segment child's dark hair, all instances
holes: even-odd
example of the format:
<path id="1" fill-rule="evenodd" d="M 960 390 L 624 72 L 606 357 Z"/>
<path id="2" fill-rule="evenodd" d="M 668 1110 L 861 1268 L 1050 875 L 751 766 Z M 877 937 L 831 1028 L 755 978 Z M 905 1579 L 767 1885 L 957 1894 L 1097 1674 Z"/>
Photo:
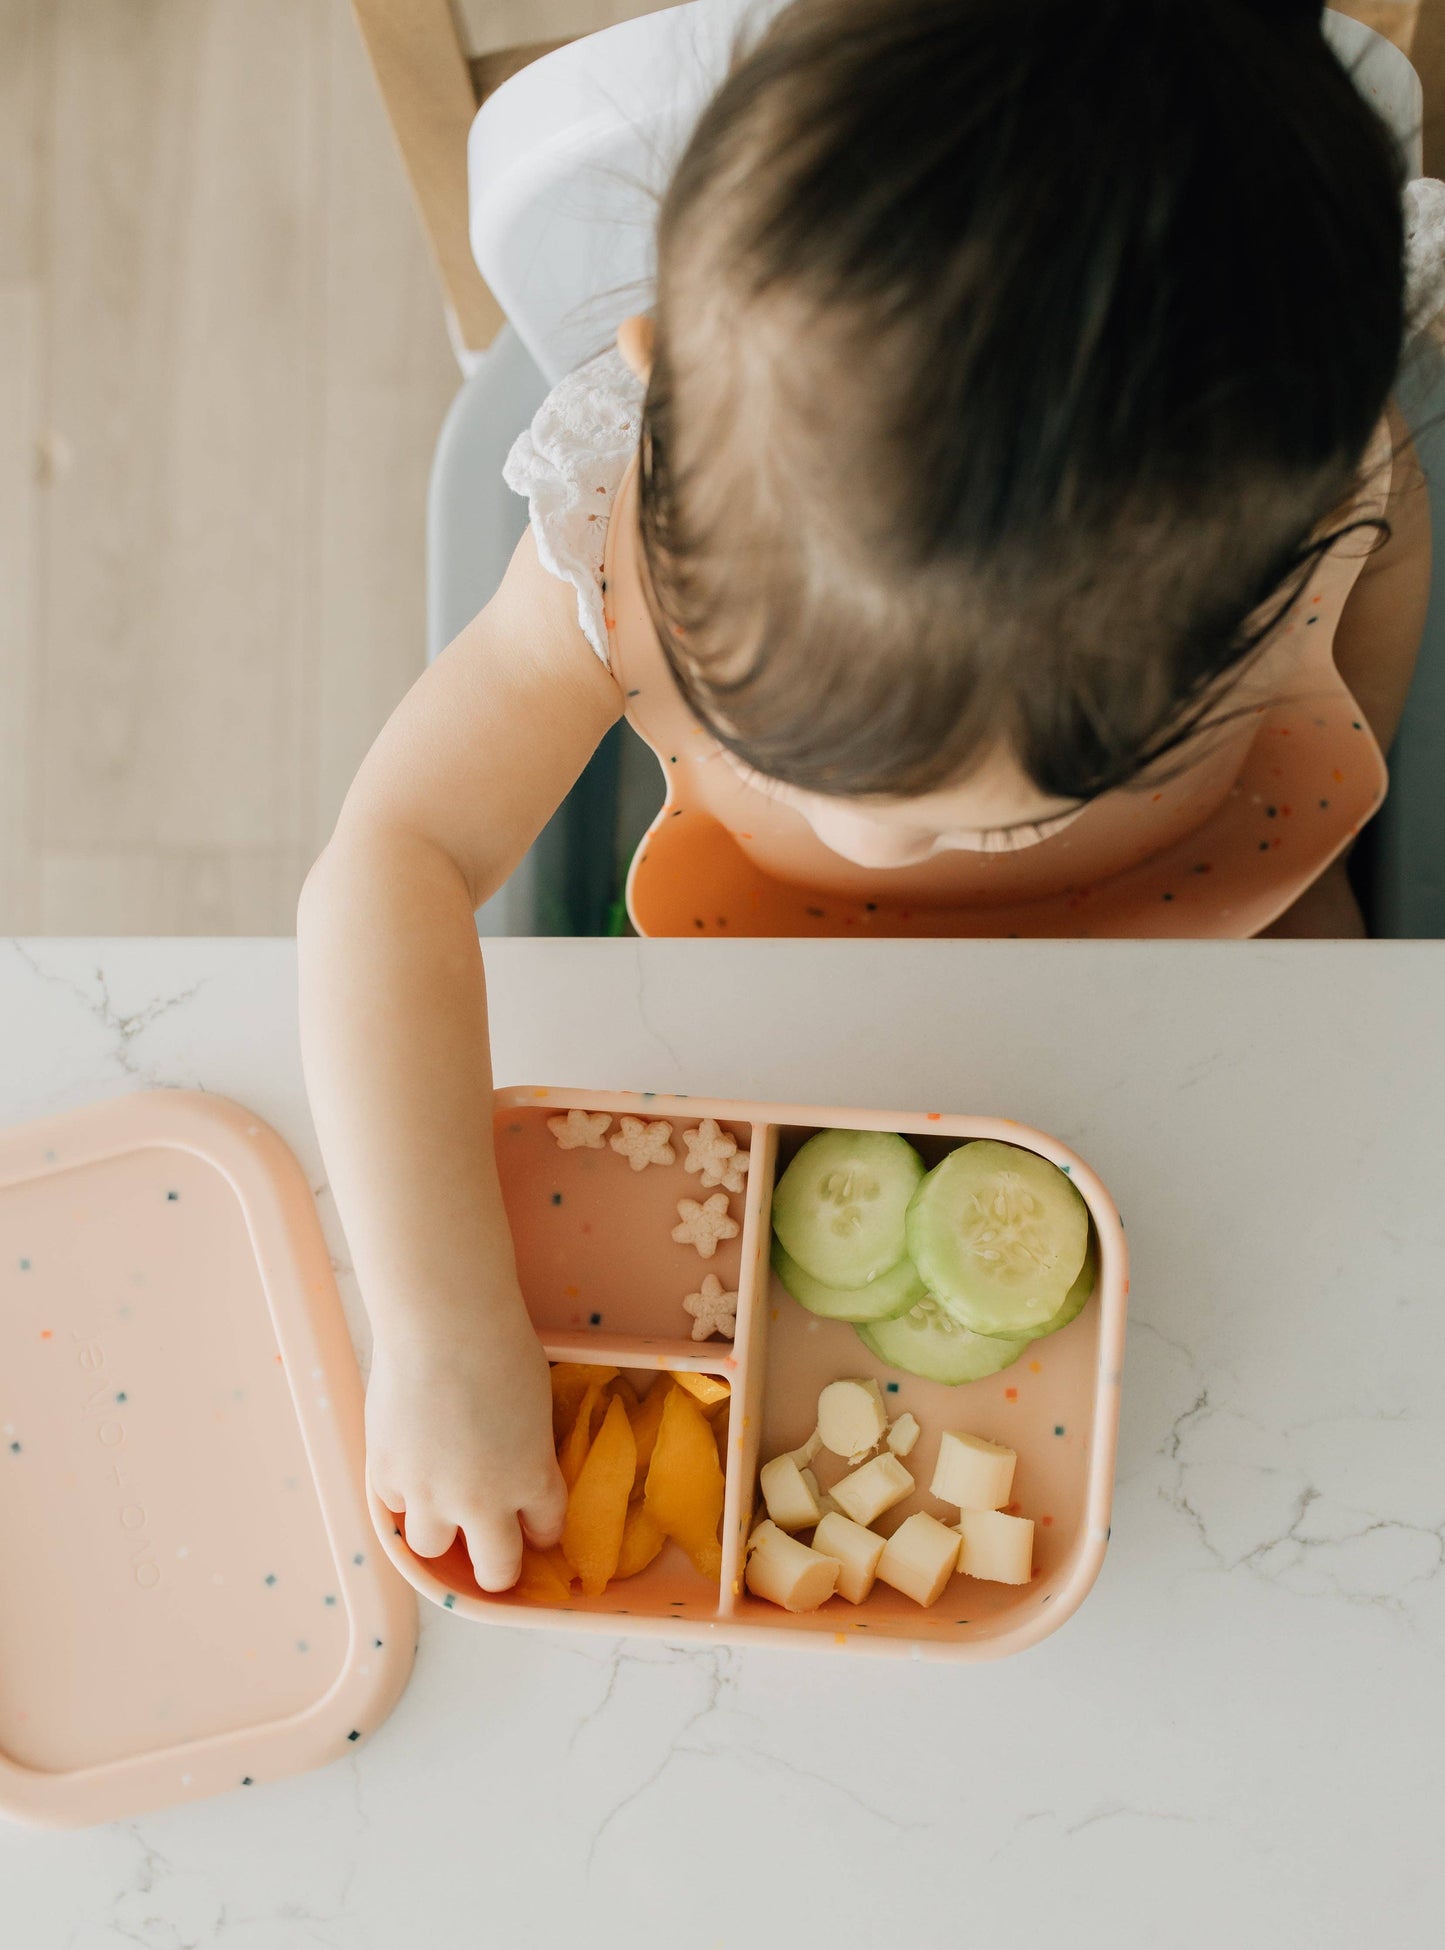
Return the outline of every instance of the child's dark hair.
<path id="1" fill-rule="evenodd" d="M 1281 0 L 796 0 L 736 64 L 687 147 L 661 208 L 655 357 L 643 417 L 641 521 L 650 600 L 675 677 L 695 712 L 733 752 L 770 778 L 833 795 L 916 795 L 954 780 L 1002 745 L 1048 795 L 1085 799 L 1138 777 L 1197 729 L 1340 534 L 1367 446 L 1387 403 L 1404 340 L 1403 165 L 1395 143 L 1321 36 L 1319 6 Z"/>

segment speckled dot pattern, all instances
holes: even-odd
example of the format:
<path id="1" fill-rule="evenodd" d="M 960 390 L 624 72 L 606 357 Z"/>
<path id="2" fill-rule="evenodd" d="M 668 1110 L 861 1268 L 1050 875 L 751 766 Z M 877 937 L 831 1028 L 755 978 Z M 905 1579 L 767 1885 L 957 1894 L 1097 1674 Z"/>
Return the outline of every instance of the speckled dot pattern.
<path id="1" fill-rule="evenodd" d="M 671 1240 L 680 1202 L 721 1198 L 731 1223 L 741 1225 L 743 1194 L 699 1193 L 699 1177 L 686 1171 L 683 1132 L 698 1129 L 699 1120 L 629 1118 L 630 1123 L 671 1124 L 672 1161 L 633 1171 L 628 1157 L 609 1148 L 560 1150 L 548 1128 L 551 1101 L 510 1115 L 497 1129 L 497 1159 L 523 1290 L 538 1326 L 545 1330 L 601 1330 L 609 1336 L 634 1334 L 689 1339 L 694 1325 L 684 1303 L 706 1273 L 714 1274 L 724 1290 L 736 1292 L 741 1258 L 740 1236 L 721 1240 L 705 1261 L 692 1246 Z M 749 1125 L 727 1126 L 745 1153 L 751 1139 Z"/>
<path id="2" fill-rule="evenodd" d="M 28 1426 L 22 1459 L 0 1479 L 0 1521 L 12 1541 L 0 1605 L 0 1750 L 28 1766 L 68 1770 L 224 1729 L 250 1713 L 270 1719 L 302 1710 L 343 1663 L 346 1617 L 312 1625 L 330 1552 L 298 1427 L 265 1457 L 270 1485 L 255 1483 L 249 1416 L 235 1398 L 238 1380 L 262 1409 L 289 1396 L 238 1201 L 207 1162 L 172 1152 L 142 1151 L 76 1172 L 48 1175 L 0 1195 L 0 1266 L 31 1262 L 19 1280 L 0 1275 L 0 1315 L 9 1349 L 0 1369 L 0 1421 Z M 80 1659 L 63 1675 L 43 1658 L 41 1641 L 54 1627 L 29 1596 L 49 1583 L 54 1541 L 46 1515 L 56 1482 L 78 1496 L 105 1500 L 114 1521 L 100 1530 L 105 1553 L 88 1564 L 87 1585 L 118 1627 L 123 1594 L 159 1594 L 143 1616 L 130 1600 L 126 1662 L 132 1685 L 124 1703 L 110 1693 L 108 1660 Z M 265 1535 L 241 1532 L 266 1558 L 248 1561 L 228 1539 L 227 1503 L 257 1492 L 273 1500 L 278 1518 Z M 184 1401 L 145 1383 L 155 1336 L 177 1349 L 191 1380 Z M 126 1212 L 125 1237 L 140 1245 L 116 1262 L 106 1249 L 105 1212 Z M 200 1672 L 172 1640 L 201 1635 L 215 1655 Z M 171 1466 L 179 1413 L 195 1468 L 178 1477 Z M 303 1616 L 314 1651 L 304 1667 L 293 1652 Z M 38 1695 L 26 1667 L 60 1686 L 66 1698 Z M 213 1268 L 205 1305 L 192 1269 Z M 285 1493 L 283 1475 L 306 1487 Z"/>
<path id="3" fill-rule="evenodd" d="M 599 1631 L 619 1629 L 705 1641 L 808 1636 L 820 1648 L 944 1657 L 992 1657 L 1046 1635 L 1078 1605 L 1098 1568 L 1109 1505 L 1126 1279 L 1122 1232 L 1107 1194 L 1078 1159 L 1059 1158 L 1103 1217 L 1101 1291 L 1071 1327 L 1040 1342 L 1002 1375 L 952 1390 L 885 1367 L 867 1352 L 848 1325 L 807 1315 L 770 1274 L 768 1216 L 775 1177 L 808 1134 L 828 1122 L 904 1130 L 930 1165 L 968 1135 L 1056 1146 L 1008 1120 L 968 1120 L 938 1110 L 874 1123 L 874 1113 L 838 1112 L 812 1123 L 787 1122 L 776 1108 L 630 1094 L 600 1095 L 517 1089 L 498 1093 L 497 1151 L 525 1296 L 550 1358 L 616 1365 L 642 1394 L 659 1368 L 689 1364 L 727 1379 L 732 1395 L 715 1429 L 727 1471 L 722 1584 L 701 1578 L 671 1544 L 649 1569 L 589 1601 L 574 1592 L 566 1605 L 477 1591 L 462 1540 L 439 1560 L 414 1560 L 399 1543 L 390 1553 L 431 1601 L 466 1617 Z M 904 1464 L 921 1487 L 876 1526 L 886 1534 L 917 1508 L 956 1523 L 957 1515 L 926 1492 L 942 1431 L 952 1427 L 1008 1443 L 1019 1452 L 1018 1492 L 1036 1523 L 1035 1579 L 1021 1589 L 956 1579 L 942 1603 L 928 1611 L 882 1587 L 857 1611 L 839 1598 L 815 1613 L 790 1617 L 743 1590 L 740 1547 L 756 1514 L 756 1470 L 762 1461 L 806 1441 L 823 1385 L 846 1376 L 875 1376 L 893 1417 L 910 1410 L 921 1424 L 920 1439 Z M 642 1109 L 674 1120 L 713 1115 L 753 1146 L 738 1257 L 738 1346 L 680 1340 L 668 1231 L 674 1172 L 606 1170 L 607 1158 L 580 1149 L 561 1157 L 546 1135 L 545 1116 L 574 1101 L 592 1111 Z M 841 1458 L 814 1460 L 825 1487 L 845 1469 Z M 581 1308 L 594 1298 L 603 1320 L 595 1337 Z M 550 1203 L 562 1171 L 563 1203 Z"/>
<path id="4" fill-rule="evenodd" d="M 807 937 L 1108 937 L 1247 938 L 1269 924 L 1346 848 L 1378 808 L 1387 785 L 1383 756 L 1352 698 L 1336 678 L 1329 694 L 1258 710 L 1259 724 L 1238 779 L 1223 804 L 1186 838 L 1111 879 L 1011 905 L 1005 895 L 976 906 L 863 897 L 864 885 L 886 887 L 886 876 L 855 870 L 853 893 L 822 895 L 776 880 L 748 854 L 752 834 L 732 833 L 694 802 L 689 760 L 669 774 L 670 797 L 634 858 L 627 891 L 631 918 L 641 936 L 707 935 Z M 999 881 L 1006 875 L 1008 855 L 1000 855 Z"/>
<path id="5" fill-rule="evenodd" d="M 38 1127 L 58 1136 L 33 1150 L 26 1130 L 0 1134 L 0 1532 L 7 1542 L 7 1575 L 0 1583 L 0 1753 L 14 1772 L 0 1780 L 0 1805 L 62 1807 L 68 1778 L 117 1765 L 92 1820 L 125 1810 L 127 1768 L 147 1806 L 295 1772 L 295 1752 L 272 1734 L 357 1677 L 351 1641 L 370 1626 L 359 1674 L 365 1682 L 387 1671 L 382 1625 L 411 1606 L 389 1566 L 373 1562 L 370 1526 L 358 1482 L 344 1553 L 329 1531 L 295 1405 L 299 1394 L 312 1421 L 335 1413 L 338 1384 L 316 1355 L 293 1373 L 277 1347 L 277 1320 L 300 1301 L 285 1247 L 267 1236 L 269 1299 L 240 1186 L 253 1193 L 273 1164 L 292 1173 L 322 1273 L 326 1255 L 303 1179 L 277 1139 L 234 1106 L 177 1092 L 121 1100 Z M 176 1141 L 107 1146 L 93 1131 L 122 1125 L 178 1132 Z M 316 1761 L 327 1757 L 353 1719 L 333 1737 L 318 1725 Z M 205 1151 L 212 1136 L 232 1159 L 235 1181 Z M 238 1125 L 262 1147 L 235 1158 Z"/>

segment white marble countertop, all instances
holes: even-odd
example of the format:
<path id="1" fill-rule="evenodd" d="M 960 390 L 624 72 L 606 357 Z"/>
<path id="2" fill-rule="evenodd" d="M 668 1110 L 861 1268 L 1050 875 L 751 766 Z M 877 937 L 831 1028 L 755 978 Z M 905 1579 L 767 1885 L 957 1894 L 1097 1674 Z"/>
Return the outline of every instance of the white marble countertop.
<path id="1" fill-rule="evenodd" d="M 1043 1950 L 1043 1946 L 1411 1946 L 1437 1940 L 1445 1713 L 1445 944 L 720 944 L 541 941 L 490 945 L 498 1080 L 997 1112 L 1050 1129 L 1081 1150 L 1111 1186 L 1131 1229 L 1133 1290 L 1113 1542 L 1095 1593 L 1057 1635 L 1021 1657 L 968 1668 L 647 1644 L 485 1628 L 426 1607 L 415 1678 L 391 1719 L 356 1754 L 319 1773 L 98 1831 L 48 1835 L 0 1826 L 0 1938 L 7 1950 L 388 1949 L 426 1945 L 769 1950 L 798 1940 L 841 1950 Z M 200 1086 L 242 1099 L 276 1125 L 322 1185 L 297 1057 L 292 944 L 171 942 L 0 944 L 0 1114 L 7 1123 L 146 1084 Z M 362 1352 L 365 1329 L 324 1188 L 321 1198 Z"/>

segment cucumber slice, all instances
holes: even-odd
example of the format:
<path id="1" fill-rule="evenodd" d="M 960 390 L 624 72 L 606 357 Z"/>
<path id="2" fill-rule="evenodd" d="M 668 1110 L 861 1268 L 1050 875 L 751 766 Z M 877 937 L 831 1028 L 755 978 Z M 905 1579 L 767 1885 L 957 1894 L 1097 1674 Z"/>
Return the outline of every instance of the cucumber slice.
<path id="1" fill-rule="evenodd" d="M 772 1243 L 771 1260 L 774 1271 L 787 1291 L 807 1310 L 819 1316 L 856 1323 L 890 1319 L 904 1313 L 926 1296 L 927 1289 L 907 1257 L 867 1286 L 856 1288 L 833 1288 L 810 1276 L 787 1253 L 776 1236 Z"/>
<path id="2" fill-rule="evenodd" d="M 929 1290 L 963 1326 L 981 1334 L 1009 1336 L 1040 1326 L 1058 1312 L 1083 1267 L 1088 1239 L 1088 1209 L 1067 1176 L 1034 1152 L 1009 1144 L 977 1139 L 952 1152 L 923 1180 L 910 1203 L 906 1225 L 908 1252 Z"/>
<path id="3" fill-rule="evenodd" d="M 923 1163 L 912 1147 L 897 1134 L 832 1129 L 819 1132 L 804 1143 L 777 1184 L 772 1201 L 772 1225 L 786 1253 L 803 1271 L 829 1287 L 854 1289 L 866 1286 L 898 1265 L 906 1253 L 905 1216 L 911 1199 L 924 1175 Z"/>
<path id="4" fill-rule="evenodd" d="M 1098 1258 L 1096 1242 L 1091 1228 L 1084 1266 L 1058 1311 L 1045 1322 L 1035 1327 L 1021 1331 L 1018 1337 L 1023 1340 L 1033 1340 L 1055 1333 L 1072 1322 L 1081 1312 L 1094 1291 L 1098 1269 Z"/>
<path id="5" fill-rule="evenodd" d="M 987 1337 L 964 1328 L 931 1297 L 899 1318 L 855 1327 L 866 1348 L 891 1367 L 943 1384 L 958 1385 L 983 1378 L 1007 1367 L 1020 1356 L 1029 1343 L 1024 1339 Z"/>
<path id="6" fill-rule="evenodd" d="M 1094 1240 L 1094 1226 L 1088 1229 L 1088 1251 L 1084 1256 L 1084 1264 L 1057 1314 L 1052 1314 L 1038 1326 L 1018 1329 L 1018 1340 L 1043 1340 L 1044 1334 L 1056 1334 L 1079 1316 L 1094 1294 L 1094 1284 L 1098 1278 L 1098 1245 Z"/>

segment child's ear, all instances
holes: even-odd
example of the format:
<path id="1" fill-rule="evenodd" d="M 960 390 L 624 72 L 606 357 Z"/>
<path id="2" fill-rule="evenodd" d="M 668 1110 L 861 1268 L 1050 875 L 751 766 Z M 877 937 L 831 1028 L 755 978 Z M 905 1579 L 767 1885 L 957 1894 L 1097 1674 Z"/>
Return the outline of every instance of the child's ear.
<path id="1" fill-rule="evenodd" d="M 651 315 L 640 314 L 627 317 L 619 325 L 616 336 L 617 346 L 626 364 L 639 379 L 646 381 L 650 373 L 653 357 L 654 332 Z"/>

